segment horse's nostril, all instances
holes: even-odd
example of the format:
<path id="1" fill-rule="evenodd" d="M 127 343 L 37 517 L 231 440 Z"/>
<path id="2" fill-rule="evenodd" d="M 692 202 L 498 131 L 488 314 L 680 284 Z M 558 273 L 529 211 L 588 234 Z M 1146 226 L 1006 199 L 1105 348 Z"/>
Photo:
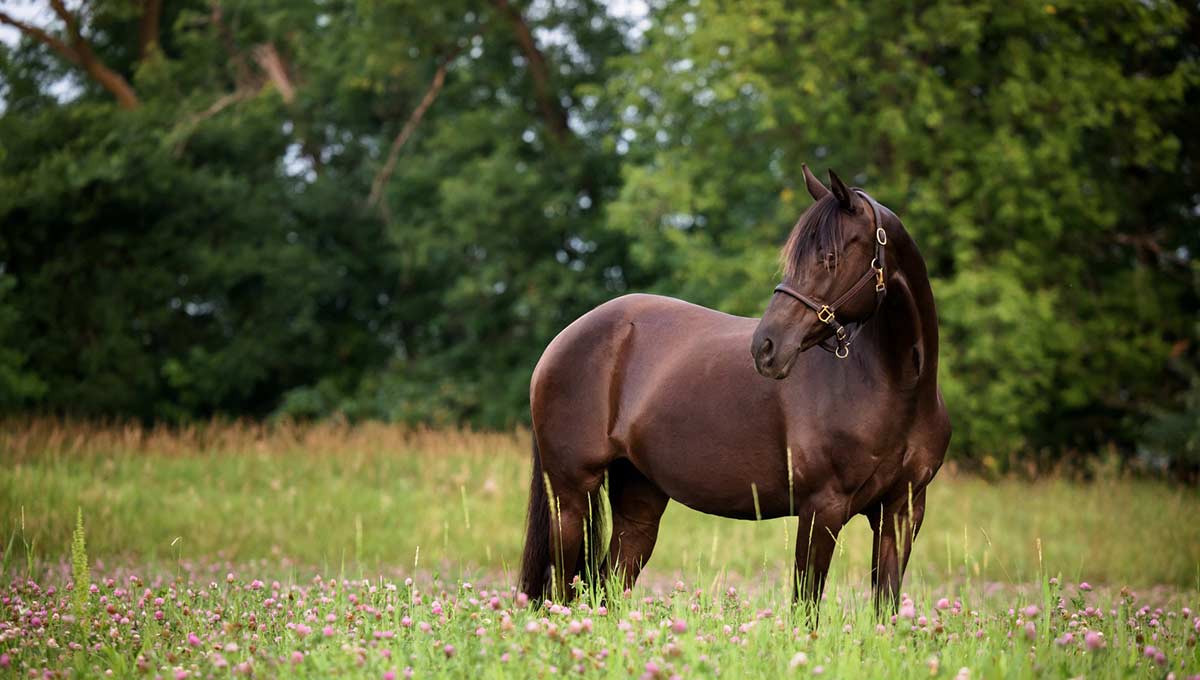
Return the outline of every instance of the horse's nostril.
<path id="1" fill-rule="evenodd" d="M 764 339 L 759 351 L 759 357 L 761 365 L 766 366 L 771 366 L 773 359 L 773 342 L 769 339 Z"/>

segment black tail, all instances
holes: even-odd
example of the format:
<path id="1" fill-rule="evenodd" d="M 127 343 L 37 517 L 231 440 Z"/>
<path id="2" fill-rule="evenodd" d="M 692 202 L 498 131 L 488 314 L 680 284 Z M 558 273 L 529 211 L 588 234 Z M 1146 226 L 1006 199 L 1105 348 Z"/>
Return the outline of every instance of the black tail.
<path id="1" fill-rule="evenodd" d="M 539 602 L 547 595 L 547 584 L 551 563 L 550 524 L 550 512 L 542 465 L 535 437 L 532 446 L 532 470 L 527 517 L 527 527 L 519 588 L 534 601 Z"/>

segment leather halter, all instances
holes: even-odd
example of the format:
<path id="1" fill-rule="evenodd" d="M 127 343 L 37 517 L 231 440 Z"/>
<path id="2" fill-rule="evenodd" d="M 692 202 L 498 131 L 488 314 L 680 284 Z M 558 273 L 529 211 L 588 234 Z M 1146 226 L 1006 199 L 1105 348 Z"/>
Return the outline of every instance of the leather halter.
<path id="1" fill-rule="evenodd" d="M 837 311 L 856 296 L 868 283 L 874 280 L 876 304 L 871 316 L 878 309 L 886 292 L 886 284 L 884 275 L 885 259 L 884 247 L 887 243 L 887 236 L 882 227 L 876 202 L 863 191 L 856 189 L 854 190 L 871 208 L 875 229 L 875 247 L 874 257 L 868 269 L 853 285 L 830 304 L 825 304 L 815 298 L 800 292 L 783 282 L 776 286 L 774 292 L 788 295 L 816 312 L 818 320 L 834 328 L 835 346 L 828 345 L 830 338 L 826 338 L 819 344 L 821 348 L 831 352 L 837 357 L 843 359 L 849 356 L 849 346 L 870 316 L 856 323 L 853 330 L 849 331 L 837 318 Z"/>

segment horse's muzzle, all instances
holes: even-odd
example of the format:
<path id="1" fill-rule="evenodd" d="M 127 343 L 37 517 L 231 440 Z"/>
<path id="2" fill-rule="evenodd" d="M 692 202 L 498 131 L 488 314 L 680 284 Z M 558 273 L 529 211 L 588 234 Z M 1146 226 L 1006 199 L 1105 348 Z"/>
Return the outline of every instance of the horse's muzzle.
<path id="1" fill-rule="evenodd" d="M 758 341 L 757 339 L 751 350 L 757 372 L 764 377 L 780 380 L 787 377 L 799 354 L 800 348 L 798 347 L 791 351 L 778 351 L 776 343 L 768 337 Z"/>

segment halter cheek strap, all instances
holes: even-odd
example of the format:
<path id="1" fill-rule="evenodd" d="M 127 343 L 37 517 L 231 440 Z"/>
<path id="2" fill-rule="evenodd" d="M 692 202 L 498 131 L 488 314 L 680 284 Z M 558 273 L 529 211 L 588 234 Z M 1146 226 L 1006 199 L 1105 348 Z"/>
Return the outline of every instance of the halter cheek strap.
<path id="1" fill-rule="evenodd" d="M 874 257 L 868 269 L 857 281 L 830 304 L 824 304 L 819 300 L 805 294 L 782 282 L 774 289 L 774 293 L 783 293 L 795 299 L 816 312 L 818 320 L 834 328 L 834 337 L 836 344 L 830 346 L 828 338 L 820 344 L 821 348 L 832 352 L 838 357 L 843 359 L 849 356 L 849 346 L 868 318 L 856 323 L 853 330 L 849 330 L 837 319 L 837 311 L 856 296 L 869 283 L 874 282 L 876 304 L 872 314 L 877 311 L 886 292 L 885 271 L 885 247 L 887 243 L 887 237 L 881 223 L 877 204 L 865 192 L 855 189 L 856 192 L 871 208 L 875 230 L 875 250 Z"/>

